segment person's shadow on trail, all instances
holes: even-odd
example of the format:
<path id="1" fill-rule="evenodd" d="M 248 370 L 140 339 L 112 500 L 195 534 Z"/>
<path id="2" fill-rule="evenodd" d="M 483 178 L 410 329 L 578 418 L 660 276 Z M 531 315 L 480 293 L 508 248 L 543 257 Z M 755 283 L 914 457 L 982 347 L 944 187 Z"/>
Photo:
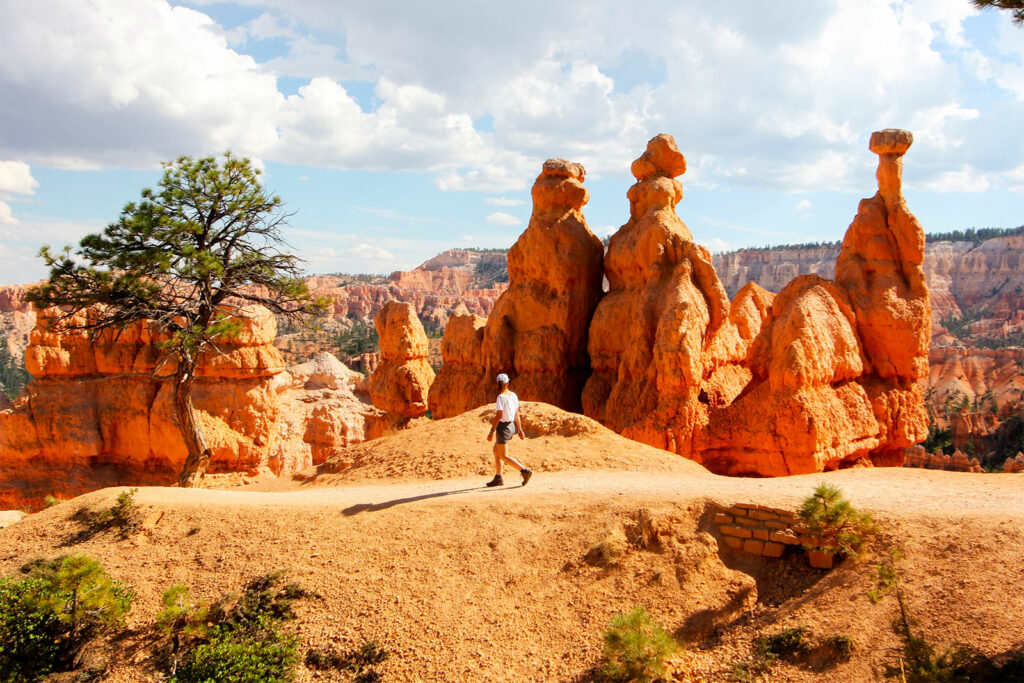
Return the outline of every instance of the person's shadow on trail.
<path id="1" fill-rule="evenodd" d="M 379 503 L 362 503 L 351 506 L 341 511 L 344 516 L 352 516 L 364 512 L 374 512 L 390 508 L 397 505 L 415 502 L 428 499 L 473 492 L 494 492 L 518 487 L 508 487 L 504 486 L 496 487 L 479 486 L 470 488 L 430 493 L 410 497 L 395 499 Z"/>

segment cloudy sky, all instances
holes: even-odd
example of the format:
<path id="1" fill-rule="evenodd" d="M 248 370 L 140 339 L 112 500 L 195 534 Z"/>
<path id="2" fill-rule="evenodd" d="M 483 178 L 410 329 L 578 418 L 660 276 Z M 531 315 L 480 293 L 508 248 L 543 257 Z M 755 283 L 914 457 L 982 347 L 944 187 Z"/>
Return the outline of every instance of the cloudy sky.
<path id="1" fill-rule="evenodd" d="M 410 268 L 443 249 L 461 246 L 509 247 L 530 219 L 529 189 L 545 157 L 563 157 L 585 164 L 592 200 L 585 210 L 591 228 L 603 237 L 628 218 L 629 163 L 655 133 L 672 133 L 689 161 L 679 213 L 699 242 L 718 252 L 744 246 L 840 239 L 861 197 L 873 194 L 875 157 L 866 150 L 871 131 L 887 127 L 910 128 L 916 140 L 904 163 L 907 200 L 928 231 L 1024 224 L 1024 30 L 994 9 L 980 14 L 965 0 L 798 0 L 729 3 L 586 0 L 404 0 L 236 0 L 0 0 L 0 284 L 43 278 L 38 246 L 72 243 L 116 218 L 121 207 L 158 179 L 160 160 L 230 151 L 253 158 L 265 169 L 265 182 L 295 213 L 286 236 L 312 272 L 385 272 Z"/>

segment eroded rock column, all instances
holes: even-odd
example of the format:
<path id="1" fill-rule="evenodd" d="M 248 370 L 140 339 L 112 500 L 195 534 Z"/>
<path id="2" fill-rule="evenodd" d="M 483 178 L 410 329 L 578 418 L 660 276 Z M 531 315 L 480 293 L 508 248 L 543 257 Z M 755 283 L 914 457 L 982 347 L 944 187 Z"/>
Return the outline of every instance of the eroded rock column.
<path id="1" fill-rule="evenodd" d="M 380 341 L 382 360 L 370 378 L 369 393 L 374 406 L 400 419 L 421 417 L 428 411 L 427 396 L 435 374 L 427 360 L 428 338 L 412 304 L 397 301 L 391 301 L 384 305 L 375 318 L 374 322 Z"/>
<path id="2" fill-rule="evenodd" d="M 454 315 L 446 329 L 442 352 L 444 364 L 430 393 L 431 409 L 436 418 L 454 415 L 494 400 L 497 389 L 494 379 L 500 371 L 510 375 L 513 387 L 521 400 L 546 402 L 570 411 L 580 410 L 580 393 L 590 371 L 587 350 L 587 334 L 592 314 L 601 296 L 603 244 L 587 227 L 582 208 L 590 198 L 584 185 L 585 171 L 581 165 L 561 159 L 548 159 L 532 188 L 533 210 L 529 225 L 508 253 L 509 288 L 501 295 L 482 329 L 471 319 Z M 466 349 L 454 349 L 457 342 Z"/>

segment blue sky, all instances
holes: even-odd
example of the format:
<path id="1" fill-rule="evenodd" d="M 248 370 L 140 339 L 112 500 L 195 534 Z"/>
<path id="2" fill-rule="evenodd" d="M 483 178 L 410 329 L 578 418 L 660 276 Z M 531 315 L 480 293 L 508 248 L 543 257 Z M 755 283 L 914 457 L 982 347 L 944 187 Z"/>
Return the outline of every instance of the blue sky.
<path id="1" fill-rule="evenodd" d="M 818 0 L 750 3 L 573 1 L 289 0 L 41 0 L 0 2 L 0 283 L 28 282 L 46 275 L 36 253 L 40 246 L 72 243 L 116 218 L 121 207 L 158 179 L 160 160 L 233 150 L 264 167 L 266 184 L 296 213 L 285 236 L 314 272 L 384 272 L 411 268 L 443 249 L 462 246 L 508 247 L 530 220 L 529 189 L 545 158 L 558 156 L 584 163 L 592 201 L 584 208 L 590 227 L 603 237 L 628 219 L 629 164 L 655 133 L 672 133 L 689 161 L 679 213 L 700 243 L 715 251 L 758 245 L 840 239 L 862 198 L 873 193 L 875 157 L 866 150 L 870 132 L 887 126 L 913 130 L 916 142 L 905 159 L 905 194 L 927 231 L 1024 224 L 1024 32 L 1004 12 L 976 12 L 967 0 Z"/>

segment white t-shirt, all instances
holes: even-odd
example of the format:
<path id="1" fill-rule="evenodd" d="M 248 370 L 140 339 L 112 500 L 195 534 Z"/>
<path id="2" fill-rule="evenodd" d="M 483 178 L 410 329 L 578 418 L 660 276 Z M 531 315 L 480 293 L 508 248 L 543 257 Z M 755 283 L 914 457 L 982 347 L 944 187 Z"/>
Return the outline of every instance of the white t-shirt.
<path id="1" fill-rule="evenodd" d="M 517 413 L 519 405 L 519 400 L 517 395 L 513 392 L 509 391 L 504 393 L 499 393 L 496 402 L 496 409 L 501 411 L 501 422 L 513 422 Z"/>

